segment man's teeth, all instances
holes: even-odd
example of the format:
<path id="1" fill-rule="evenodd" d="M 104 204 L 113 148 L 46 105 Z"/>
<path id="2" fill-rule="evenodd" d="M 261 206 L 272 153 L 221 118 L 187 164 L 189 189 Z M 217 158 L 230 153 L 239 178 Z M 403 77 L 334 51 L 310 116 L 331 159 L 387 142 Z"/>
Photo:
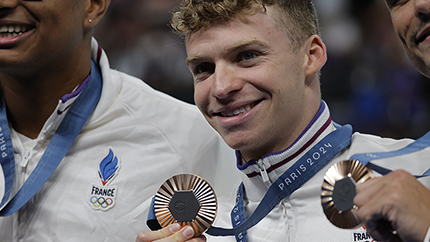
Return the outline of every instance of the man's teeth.
<path id="1" fill-rule="evenodd" d="M 25 32 L 26 32 L 27 29 L 26 26 L 14 25 L 9 25 L 7 26 L 5 25 L 1 26 L 0 27 L 0 37 L 13 37 L 21 34 Z"/>
<path id="2" fill-rule="evenodd" d="M 248 106 L 245 106 L 230 112 L 221 112 L 222 116 L 227 117 L 236 116 L 240 114 L 242 114 L 250 110 L 253 107 L 250 105 L 246 105 Z"/>

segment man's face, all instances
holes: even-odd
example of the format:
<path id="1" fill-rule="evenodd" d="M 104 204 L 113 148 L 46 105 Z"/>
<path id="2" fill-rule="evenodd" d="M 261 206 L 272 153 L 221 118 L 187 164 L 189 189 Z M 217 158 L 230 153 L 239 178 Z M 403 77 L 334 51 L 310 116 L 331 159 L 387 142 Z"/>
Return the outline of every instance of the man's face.
<path id="1" fill-rule="evenodd" d="M 394 28 L 402 43 L 410 59 L 417 69 L 423 74 L 430 77 L 430 0 L 385 0 L 390 11 Z"/>
<path id="2" fill-rule="evenodd" d="M 252 16 L 245 16 L 237 17 L 227 23 L 213 26 L 207 29 L 202 29 L 188 36 L 186 42 L 188 58 L 187 63 L 195 81 L 195 100 L 198 107 L 208 121 L 220 134 L 228 145 L 234 149 L 240 150 L 242 155 L 246 160 L 259 158 L 263 155 L 272 152 L 279 151 L 288 147 L 306 126 L 315 113 L 311 108 L 307 108 L 306 97 L 309 91 L 305 82 L 304 63 L 306 57 L 303 48 L 295 52 L 290 47 L 291 41 L 284 32 L 275 26 L 272 18 L 273 10 L 269 6 L 266 13 L 260 12 Z"/>
<path id="3" fill-rule="evenodd" d="M 84 8 L 88 1 L 78 0 L 0 0 L 0 71 L 20 74 L 19 71 L 36 69 L 40 66 L 50 63 L 55 63 L 59 66 L 61 61 L 66 61 L 72 59 L 76 54 L 77 46 L 81 43 L 83 31 L 82 29 L 85 11 Z"/>

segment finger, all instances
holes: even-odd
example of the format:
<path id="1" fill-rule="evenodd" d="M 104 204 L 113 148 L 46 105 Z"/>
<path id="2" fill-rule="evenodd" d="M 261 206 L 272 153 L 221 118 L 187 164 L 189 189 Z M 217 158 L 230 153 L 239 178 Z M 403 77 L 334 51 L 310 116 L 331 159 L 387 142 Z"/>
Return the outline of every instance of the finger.
<path id="1" fill-rule="evenodd" d="M 357 194 L 354 200 L 354 204 L 355 204 L 359 207 L 366 203 L 370 200 L 376 200 L 376 198 L 380 198 L 386 201 L 387 197 L 383 198 L 383 192 L 394 192 L 399 193 L 403 192 L 397 189 L 401 188 L 405 189 L 405 184 L 408 185 L 410 181 L 417 182 L 415 178 L 407 172 L 402 170 L 396 170 L 383 177 L 375 178 L 369 180 L 363 183 L 357 185 L 356 190 Z"/>
<path id="2" fill-rule="evenodd" d="M 367 232 L 375 241 L 384 242 L 400 242 L 402 241 L 400 237 L 394 231 L 392 227 L 390 222 L 386 220 L 381 219 L 374 222 L 375 221 L 370 221 L 370 222 L 366 224 L 366 228 Z"/>
<path id="3" fill-rule="evenodd" d="M 373 241 L 384 242 L 400 242 L 404 241 L 396 234 L 386 232 L 388 231 L 380 230 L 375 230 L 371 231 L 367 231 L 367 233 L 375 240 Z"/>
<path id="4" fill-rule="evenodd" d="M 372 225 L 376 228 L 380 219 L 392 221 L 397 221 L 398 216 L 400 211 L 399 211 L 403 206 L 403 196 L 399 192 L 400 189 L 392 189 L 397 187 L 397 185 L 389 185 L 385 184 L 386 179 L 380 179 L 379 184 L 375 183 L 374 186 L 379 186 L 377 192 L 373 192 L 370 196 L 364 192 L 358 194 L 354 200 L 355 203 L 358 207 L 358 216 L 370 229 Z M 376 224 L 367 224 L 369 223 L 374 223 Z M 382 186 L 381 183 L 385 183 Z"/>
<path id="5" fill-rule="evenodd" d="M 206 242 L 207 241 L 205 236 L 201 235 L 202 236 L 199 236 L 195 238 L 197 240 L 194 242 Z"/>
<path id="6" fill-rule="evenodd" d="M 139 233 L 136 239 L 136 242 L 148 242 L 158 240 L 172 235 L 180 229 L 180 225 L 176 223 L 175 223 L 157 231 L 147 231 Z"/>
<path id="7" fill-rule="evenodd" d="M 361 206 L 372 198 L 382 190 L 385 185 L 385 180 L 381 177 L 379 178 L 374 178 L 367 181 L 363 183 L 358 184 L 356 187 L 356 195 L 354 199 L 354 204 L 358 206 L 359 207 Z"/>
<path id="8" fill-rule="evenodd" d="M 173 234 L 172 237 L 176 242 L 181 242 L 186 241 L 193 238 L 194 234 L 194 230 L 189 226 L 186 226 L 179 231 Z"/>

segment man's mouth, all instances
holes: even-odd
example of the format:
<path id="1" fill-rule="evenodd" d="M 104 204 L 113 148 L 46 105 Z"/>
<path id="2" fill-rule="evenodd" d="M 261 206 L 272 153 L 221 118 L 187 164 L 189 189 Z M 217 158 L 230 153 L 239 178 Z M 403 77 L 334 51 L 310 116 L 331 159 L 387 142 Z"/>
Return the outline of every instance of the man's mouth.
<path id="1" fill-rule="evenodd" d="M 430 34 L 430 28 L 427 28 L 425 29 L 420 33 L 416 36 L 415 40 L 417 41 L 415 42 L 417 45 L 424 41 Z"/>
<path id="2" fill-rule="evenodd" d="M 221 115 L 225 117 L 230 117 L 239 115 L 244 113 L 250 110 L 251 108 L 252 110 L 253 105 L 247 105 L 245 106 L 240 108 L 233 111 L 223 112 L 221 112 Z"/>
<path id="3" fill-rule="evenodd" d="M 0 26 L 0 38 L 14 37 L 19 35 L 31 29 L 31 27 L 24 25 L 4 25 Z"/>
<path id="4" fill-rule="evenodd" d="M 247 112 L 257 105 L 258 103 L 262 101 L 263 100 L 259 100 L 259 101 L 246 105 L 231 111 L 224 111 L 216 113 L 215 114 L 215 115 L 225 117 L 231 117 L 239 115 Z"/>

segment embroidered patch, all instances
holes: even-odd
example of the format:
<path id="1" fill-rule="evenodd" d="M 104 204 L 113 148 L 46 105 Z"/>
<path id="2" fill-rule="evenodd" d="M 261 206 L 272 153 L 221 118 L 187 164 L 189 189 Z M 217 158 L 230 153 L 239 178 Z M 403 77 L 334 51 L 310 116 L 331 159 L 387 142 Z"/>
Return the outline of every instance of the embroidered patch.
<path id="1" fill-rule="evenodd" d="M 116 176 L 120 167 L 120 162 L 111 149 L 109 149 L 109 153 L 100 163 L 99 167 L 98 174 L 101 180 L 101 185 L 92 184 L 88 201 L 89 205 L 95 210 L 100 210 L 105 211 L 113 207 L 114 207 L 117 194 L 117 186 L 107 186 Z"/>
<path id="2" fill-rule="evenodd" d="M 365 228 L 365 226 L 362 226 L 356 229 L 352 232 L 352 240 L 350 241 L 357 242 L 376 242 L 367 232 Z"/>

